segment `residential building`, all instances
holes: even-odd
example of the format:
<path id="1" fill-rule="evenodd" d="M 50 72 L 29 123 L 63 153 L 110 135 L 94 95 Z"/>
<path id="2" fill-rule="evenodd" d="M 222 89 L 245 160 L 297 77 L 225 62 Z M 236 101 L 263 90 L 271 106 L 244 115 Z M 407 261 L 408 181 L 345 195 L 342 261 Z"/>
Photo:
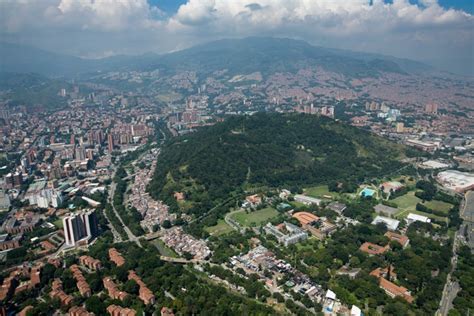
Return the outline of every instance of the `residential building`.
<path id="1" fill-rule="evenodd" d="M 86 255 L 82 255 L 84 256 L 79 257 L 79 262 L 83 265 L 87 267 L 92 270 L 97 270 L 102 268 L 102 266 L 100 260 L 92 258 L 92 257 Z"/>
<path id="2" fill-rule="evenodd" d="M 153 304 L 157 301 L 153 293 L 136 273 L 135 271 L 131 270 L 129 273 L 128 278 L 129 280 L 133 279 L 139 286 L 139 298 L 143 301 L 145 305 Z"/>
<path id="3" fill-rule="evenodd" d="M 70 308 L 68 312 L 69 316 L 94 316 L 94 313 L 89 313 L 84 307 L 78 306 L 74 306 Z"/>
<path id="4" fill-rule="evenodd" d="M 110 248 L 109 250 L 109 254 L 110 260 L 116 264 L 117 266 L 121 266 L 125 264 L 125 260 L 119 252 L 114 248 Z"/>
<path id="5" fill-rule="evenodd" d="M 71 215 L 67 216 L 63 219 L 63 223 L 65 240 L 66 245 L 71 247 L 76 245 L 78 243 L 86 242 L 98 235 L 98 224 L 96 216 L 94 210 L 87 210 L 83 211 L 80 211 Z"/>
<path id="6" fill-rule="evenodd" d="M 406 236 L 393 232 L 387 231 L 384 235 L 390 239 L 391 241 L 395 241 L 399 243 L 403 248 L 406 248 L 408 246 L 409 242 L 409 238 Z"/>
<path id="7" fill-rule="evenodd" d="M 109 296 L 113 299 L 117 299 L 123 301 L 128 295 L 129 294 L 123 291 L 120 291 L 114 281 L 109 277 L 105 277 L 104 279 L 103 277 L 103 283 L 104 287 L 108 292 Z"/>
<path id="8" fill-rule="evenodd" d="M 393 298 L 397 297 L 401 297 L 407 301 L 408 303 L 412 303 L 414 299 L 411 295 L 410 291 L 406 288 L 402 286 L 399 286 L 388 280 L 385 277 L 391 278 L 390 273 L 394 272 L 387 272 L 391 270 L 377 268 L 369 274 L 378 278 L 379 282 L 379 286 L 384 290 L 386 294 Z"/>
<path id="9" fill-rule="evenodd" d="M 368 242 L 366 242 L 362 244 L 359 249 L 363 252 L 364 252 L 370 255 L 379 255 L 384 253 L 389 250 L 389 245 L 387 245 L 384 247 Z"/>
<path id="10" fill-rule="evenodd" d="M 111 305 L 107 307 L 107 312 L 112 316 L 136 316 L 136 311 L 133 310 L 129 308 L 125 308 L 115 305 Z"/>

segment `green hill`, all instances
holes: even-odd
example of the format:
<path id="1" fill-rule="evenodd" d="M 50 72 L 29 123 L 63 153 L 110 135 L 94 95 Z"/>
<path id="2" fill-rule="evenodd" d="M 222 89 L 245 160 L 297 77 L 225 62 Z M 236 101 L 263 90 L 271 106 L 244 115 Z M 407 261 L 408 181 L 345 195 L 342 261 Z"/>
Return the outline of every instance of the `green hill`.
<path id="1" fill-rule="evenodd" d="M 400 167 L 399 158 L 404 157 L 404 147 L 390 142 L 367 132 L 324 117 L 298 114 L 268 114 L 261 113 L 251 116 L 230 117 L 223 123 L 203 128 L 192 134 L 173 139 L 164 146 L 158 160 L 157 170 L 147 190 L 154 196 L 173 204 L 173 192 L 180 191 L 186 192 L 188 200 L 200 202 L 201 209 L 214 205 L 215 201 L 224 198 L 231 192 L 239 188 L 265 185 L 272 187 L 328 183 L 335 180 L 347 182 L 358 183 L 372 177 L 383 175 Z"/>

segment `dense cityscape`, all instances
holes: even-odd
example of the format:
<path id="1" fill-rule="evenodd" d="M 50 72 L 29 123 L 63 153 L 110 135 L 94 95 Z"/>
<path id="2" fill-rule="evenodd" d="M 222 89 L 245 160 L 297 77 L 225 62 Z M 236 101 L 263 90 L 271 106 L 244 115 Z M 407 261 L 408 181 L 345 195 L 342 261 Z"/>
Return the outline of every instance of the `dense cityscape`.
<path id="1" fill-rule="evenodd" d="M 474 311 L 474 84 L 473 76 L 461 76 L 406 59 L 315 47 L 303 41 L 269 37 L 252 37 L 212 42 L 163 55 L 123 56 L 73 60 L 83 67 L 78 71 L 65 56 L 4 43 L 0 50 L 0 100 L 0 315 L 100 315 L 123 316 L 146 315 L 428 315 L 449 316 L 468 315 Z M 52 56 L 49 69 L 42 68 Z"/>

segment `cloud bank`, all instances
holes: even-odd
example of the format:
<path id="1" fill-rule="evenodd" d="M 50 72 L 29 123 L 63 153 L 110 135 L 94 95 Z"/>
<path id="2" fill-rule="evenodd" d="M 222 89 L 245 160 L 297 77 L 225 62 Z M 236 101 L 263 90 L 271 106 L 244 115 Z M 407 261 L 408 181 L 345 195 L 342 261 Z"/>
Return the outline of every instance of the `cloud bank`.
<path id="1" fill-rule="evenodd" d="M 316 45 L 380 53 L 426 61 L 442 68 L 456 72 L 474 73 L 474 17 L 466 12 L 441 7 L 436 0 L 419 0 L 419 4 L 413 4 L 406 0 L 394 0 L 389 3 L 379 0 L 189 0 L 171 14 L 164 13 L 159 7 L 150 5 L 146 0 L 2 0 L 0 4 L 0 40 L 29 44 L 43 48 L 86 57 L 97 57 L 115 54 L 136 54 L 153 51 L 162 53 L 184 48 L 214 39 L 261 35 L 298 38 Z"/>

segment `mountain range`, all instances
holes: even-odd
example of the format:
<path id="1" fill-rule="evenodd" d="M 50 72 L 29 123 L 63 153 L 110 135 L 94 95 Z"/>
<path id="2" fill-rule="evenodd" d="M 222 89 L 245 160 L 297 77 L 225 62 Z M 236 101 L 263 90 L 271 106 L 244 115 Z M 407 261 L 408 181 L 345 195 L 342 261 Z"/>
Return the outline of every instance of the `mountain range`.
<path id="1" fill-rule="evenodd" d="M 0 72 L 29 73 L 36 73 L 48 76 L 59 76 L 72 77 L 82 74 L 112 71 L 126 71 L 131 70 L 146 71 L 157 70 L 171 74 L 181 70 L 195 71 L 199 74 L 206 74 L 225 69 L 231 74 L 237 74 L 257 72 L 267 75 L 277 72 L 296 72 L 301 69 L 311 67 L 320 67 L 329 71 L 352 77 L 375 77 L 384 72 L 406 74 L 414 74 L 432 72 L 433 68 L 420 62 L 375 54 L 354 52 L 313 46 L 303 41 L 283 38 L 251 37 L 242 39 L 228 39 L 211 42 L 179 51 L 161 55 L 150 53 L 138 56 L 117 56 L 100 59 L 87 59 L 60 54 L 22 45 L 7 43 L 0 43 Z"/>

